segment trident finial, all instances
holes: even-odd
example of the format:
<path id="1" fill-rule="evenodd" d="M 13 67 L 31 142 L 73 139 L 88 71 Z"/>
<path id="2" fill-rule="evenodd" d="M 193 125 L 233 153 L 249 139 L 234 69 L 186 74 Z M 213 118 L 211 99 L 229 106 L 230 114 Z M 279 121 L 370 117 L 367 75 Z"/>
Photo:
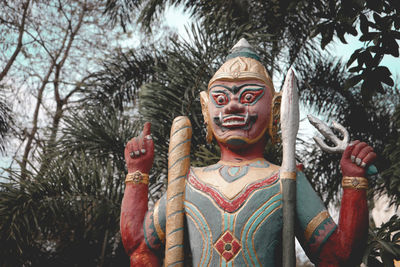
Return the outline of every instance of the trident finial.
<path id="1" fill-rule="evenodd" d="M 318 129 L 319 132 L 326 138 L 332 141 L 336 145 L 333 147 L 328 146 L 322 139 L 318 137 L 314 137 L 315 142 L 320 146 L 323 151 L 330 153 L 341 153 L 345 150 L 349 143 L 349 134 L 343 125 L 334 121 L 332 123 L 332 127 L 342 133 L 344 139 L 340 140 L 333 132 L 332 129 L 323 122 L 315 117 L 311 115 L 307 115 L 308 119 L 313 126 Z"/>

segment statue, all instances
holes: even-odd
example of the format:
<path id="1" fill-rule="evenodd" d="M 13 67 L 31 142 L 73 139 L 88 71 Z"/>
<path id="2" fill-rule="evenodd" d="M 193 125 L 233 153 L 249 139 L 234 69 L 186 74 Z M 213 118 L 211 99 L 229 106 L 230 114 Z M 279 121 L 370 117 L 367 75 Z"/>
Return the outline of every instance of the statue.
<path id="1" fill-rule="evenodd" d="M 148 179 L 154 156 L 153 144 L 149 122 L 145 124 L 141 135 L 132 139 L 126 146 L 125 155 L 128 171 L 124 196 L 121 209 L 121 234 L 126 251 L 130 257 L 131 266 L 160 266 L 164 249 L 173 256 L 165 259 L 164 266 L 185 266 L 189 264 L 195 266 L 280 266 L 282 262 L 282 227 L 283 223 L 282 200 L 282 173 L 280 167 L 263 158 L 263 153 L 268 138 L 275 138 L 278 125 L 280 95 L 275 92 L 271 79 L 255 52 L 243 38 L 232 50 L 226 61 L 210 80 L 207 92 L 201 92 L 201 101 L 204 119 L 207 127 L 207 141 L 215 139 L 221 149 L 221 160 L 212 166 L 189 168 L 188 160 L 190 139 L 190 126 L 183 116 L 175 120 L 171 136 L 170 156 L 175 153 L 180 157 L 169 163 L 169 171 L 172 177 L 167 188 L 175 193 L 166 193 L 156 204 L 152 211 L 148 211 Z M 351 266 L 360 259 L 360 246 L 366 243 L 368 224 L 368 211 L 366 193 L 368 182 L 365 176 L 365 170 L 375 159 L 376 155 L 371 147 L 364 142 L 356 141 L 345 147 L 341 161 L 343 194 L 338 226 L 333 220 L 301 170 L 294 171 L 296 200 L 294 212 L 294 231 L 310 260 L 318 266 Z M 192 252 L 190 258 L 183 259 L 183 245 Z M 178 134 L 183 134 L 179 142 L 171 139 Z M 177 171 L 173 170 L 179 163 L 182 167 Z M 286 173 L 288 179 L 293 173 Z M 182 150 L 177 146 L 187 146 Z M 183 244 L 183 232 L 186 239 Z"/>

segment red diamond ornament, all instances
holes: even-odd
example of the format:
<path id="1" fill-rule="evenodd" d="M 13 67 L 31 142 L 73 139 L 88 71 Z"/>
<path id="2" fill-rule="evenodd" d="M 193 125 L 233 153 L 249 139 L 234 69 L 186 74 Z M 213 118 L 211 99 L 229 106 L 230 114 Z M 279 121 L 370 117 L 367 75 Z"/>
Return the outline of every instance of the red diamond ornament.
<path id="1" fill-rule="evenodd" d="M 233 257 L 237 255 L 241 248 L 241 246 L 238 240 L 234 237 L 230 231 L 227 231 L 221 235 L 214 245 L 215 248 L 219 253 L 226 261 L 230 261 Z"/>

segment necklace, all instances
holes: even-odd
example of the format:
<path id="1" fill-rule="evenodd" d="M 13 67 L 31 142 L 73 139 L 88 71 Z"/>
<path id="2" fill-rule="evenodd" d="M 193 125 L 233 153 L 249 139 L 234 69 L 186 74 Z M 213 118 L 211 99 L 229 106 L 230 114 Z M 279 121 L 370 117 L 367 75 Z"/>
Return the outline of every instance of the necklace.
<path id="1" fill-rule="evenodd" d="M 231 183 L 244 176 L 248 173 L 251 168 L 269 168 L 270 164 L 263 159 L 255 159 L 255 160 L 238 163 L 225 162 L 221 161 L 213 165 L 208 166 L 204 170 L 204 172 L 208 172 L 218 170 L 222 178 L 227 182 Z"/>

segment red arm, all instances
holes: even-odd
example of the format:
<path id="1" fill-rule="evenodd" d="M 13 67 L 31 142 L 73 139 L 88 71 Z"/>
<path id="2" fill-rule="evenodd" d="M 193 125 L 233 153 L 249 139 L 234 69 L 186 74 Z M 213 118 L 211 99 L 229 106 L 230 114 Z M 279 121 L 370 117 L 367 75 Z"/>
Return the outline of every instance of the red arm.
<path id="1" fill-rule="evenodd" d="M 368 210 L 365 190 L 349 189 L 344 189 L 340 212 L 339 224 L 338 227 L 325 244 L 321 250 L 319 267 L 336 266 L 355 266 L 354 262 L 358 262 L 361 255 L 357 255 L 357 252 L 362 252 L 366 242 L 368 226 Z"/>
<path id="2" fill-rule="evenodd" d="M 129 182 L 126 186 L 121 208 L 120 227 L 122 240 L 126 251 L 130 258 L 131 266 L 160 266 L 158 258 L 147 246 L 144 239 L 144 235 L 143 226 L 145 215 L 148 209 L 148 187 L 147 183 L 135 183 Z M 152 166 L 154 155 L 154 145 L 150 135 L 150 124 L 146 122 L 142 134 L 138 137 L 133 138 L 126 146 L 125 151 L 125 158 L 127 165 L 128 173 L 133 173 L 137 171 L 148 174 Z"/>
<path id="3" fill-rule="evenodd" d="M 368 210 L 366 193 L 366 189 L 355 181 L 367 181 L 362 179 L 346 178 L 347 182 L 350 182 L 350 186 L 343 189 L 343 195 L 341 205 L 339 222 L 338 227 L 323 246 L 319 258 L 320 258 L 319 267 L 336 266 L 354 266 L 360 261 L 361 255 L 366 244 L 368 225 Z M 372 163 L 376 157 L 376 155 L 371 147 L 366 144 L 356 141 L 348 146 L 342 156 L 341 163 L 342 173 L 344 177 L 365 177 L 365 172 L 364 167 Z"/>

